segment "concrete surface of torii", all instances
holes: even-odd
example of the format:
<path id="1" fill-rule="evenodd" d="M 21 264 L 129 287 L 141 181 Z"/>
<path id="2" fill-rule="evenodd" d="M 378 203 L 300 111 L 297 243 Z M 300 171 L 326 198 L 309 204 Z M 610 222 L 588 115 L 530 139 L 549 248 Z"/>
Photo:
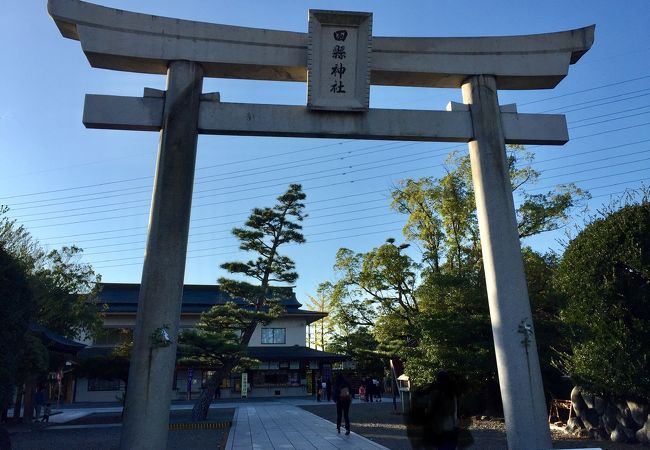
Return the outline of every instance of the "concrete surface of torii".
<path id="1" fill-rule="evenodd" d="M 593 43 L 594 26 L 563 32 L 511 37 L 422 38 L 372 37 L 372 14 L 329 11 L 310 11 L 309 34 L 230 26 L 159 17 L 113 9 L 74 0 L 49 0 L 48 9 L 64 37 L 78 40 L 92 67 L 167 75 L 167 91 L 146 89 L 143 98 L 87 95 L 83 122 L 90 128 L 161 131 L 161 135 L 142 280 L 121 447 L 156 449 L 165 447 L 169 405 L 168 390 L 158 387 L 171 385 L 175 359 L 180 299 L 182 290 L 198 133 L 269 136 L 468 142 L 499 379 L 510 450 L 551 448 L 545 402 L 505 152 L 505 143 L 563 144 L 569 140 L 565 117 L 561 115 L 517 114 L 515 105 L 499 106 L 497 89 L 546 89 L 555 87 Z M 211 77 L 308 82 L 307 106 L 220 103 L 219 93 L 201 94 L 203 77 Z M 369 84 L 402 86 L 462 88 L 464 104 L 450 103 L 445 111 L 416 111 L 368 108 Z M 322 90 L 328 75 L 321 68 L 332 62 L 324 49 L 333 32 L 337 42 L 348 38 L 353 102 L 341 107 L 326 102 L 338 100 L 336 90 Z M 325 102 L 313 97 L 314 86 L 320 83 Z"/>

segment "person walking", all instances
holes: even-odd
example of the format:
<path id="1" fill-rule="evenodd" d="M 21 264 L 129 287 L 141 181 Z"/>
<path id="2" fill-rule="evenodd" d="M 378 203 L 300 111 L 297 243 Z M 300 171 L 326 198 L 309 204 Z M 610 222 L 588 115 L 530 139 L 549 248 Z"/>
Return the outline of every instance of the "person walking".
<path id="1" fill-rule="evenodd" d="M 317 389 L 317 402 L 319 402 L 321 401 L 322 389 L 322 382 L 320 378 L 318 378 L 316 387 Z"/>
<path id="2" fill-rule="evenodd" d="M 374 394 L 374 385 L 371 378 L 369 377 L 368 377 L 365 382 L 366 388 L 366 402 L 373 402 Z"/>
<path id="3" fill-rule="evenodd" d="M 426 428 L 432 433 L 429 437 L 438 450 L 456 450 L 458 445 L 458 436 L 459 432 L 458 423 L 458 407 L 457 390 L 449 375 L 446 371 L 440 371 L 437 375 L 434 389 L 432 390 L 430 398 L 430 406 L 431 416 L 429 420 L 430 426 Z"/>
<path id="4" fill-rule="evenodd" d="M 45 393 L 43 388 L 41 387 L 40 386 L 35 396 L 35 420 L 38 420 L 41 416 L 42 411 L 45 404 Z"/>
<path id="5" fill-rule="evenodd" d="M 332 399 L 332 384 L 330 378 L 328 378 L 326 382 L 326 386 L 325 393 L 326 391 L 327 400 L 329 403 Z"/>
<path id="6" fill-rule="evenodd" d="M 47 403 L 45 406 L 44 411 L 43 418 L 42 416 L 41 422 L 48 422 L 52 412 L 51 403 Z"/>
<path id="7" fill-rule="evenodd" d="M 350 428 L 349 411 L 351 403 L 351 398 L 352 390 L 349 382 L 342 374 L 338 374 L 333 392 L 333 398 L 336 403 L 337 413 L 337 432 L 340 433 L 342 415 L 344 420 L 346 430 L 345 434 L 350 435 Z"/>

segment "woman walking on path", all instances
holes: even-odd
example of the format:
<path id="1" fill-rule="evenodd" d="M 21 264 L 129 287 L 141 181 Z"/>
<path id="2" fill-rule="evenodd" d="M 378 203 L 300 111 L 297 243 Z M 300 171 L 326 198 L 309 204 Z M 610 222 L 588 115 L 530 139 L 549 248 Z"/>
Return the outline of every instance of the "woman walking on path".
<path id="1" fill-rule="evenodd" d="M 336 403 L 337 413 L 337 430 L 339 434 L 340 432 L 342 414 L 345 422 L 346 435 L 350 435 L 350 427 L 349 412 L 351 401 L 351 387 L 349 381 L 341 374 L 338 373 L 333 393 L 333 398 Z"/>

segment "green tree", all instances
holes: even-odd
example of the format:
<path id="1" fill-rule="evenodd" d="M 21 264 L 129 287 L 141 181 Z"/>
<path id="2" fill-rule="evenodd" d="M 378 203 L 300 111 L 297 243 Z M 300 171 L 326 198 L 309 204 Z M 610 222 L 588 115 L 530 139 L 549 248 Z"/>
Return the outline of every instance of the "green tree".
<path id="1" fill-rule="evenodd" d="M 416 288 L 419 265 L 403 252 L 409 245 L 396 245 L 395 240 L 391 238 L 385 244 L 364 254 L 343 248 L 337 252 L 334 268 L 340 275 L 339 280 L 333 284 L 332 295 L 332 306 L 334 310 L 334 320 L 341 326 L 352 328 L 356 326 L 373 326 L 380 317 L 387 315 L 393 315 L 403 320 L 406 326 L 413 326 L 413 318 L 419 311 Z"/>
<path id="2" fill-rule="evenodd" d="M 361 327 L 347 333 L 336 333 L 331 337 L 330 341 L 327 345 L 327 351 L 345 355 L 349 357 L 354 363 L 356 372 L 364 376 L 382 377 L 384 373 L 386 355 L 378 347 L 378 342 L 368 328 Z"/>
<path id="3" fill-rule="evenodd" d="M 89 265 L 79 262 L 82 250 L 74 246 L 46 252 L 24 227 L 6 217 L 7 208 L 0 206 L 0 247 L 9 255 L 16 260 L 27 282 L 30 300 L 22 305 L 19 314 L 24 314 L 25 324 L 35 323 L 73 340 L 82 336 L 91 336 L 102 326 L 101 310 L 96 302 L 100 278 Z M 42 347 L 30 341 L 29 345 L 25 344 L 17 355 L 25 361 L 18 362 L 23 369 L 15 372 L 15 384 L 20 387 L 25 383 L 25 419 L 31 418 L 31 394 L 39 375 L 47 371 L 48 359 L 44 361 L 45 370 L 40 370 L 43 366 Z M 15 329 L 8 325 L 7 330 Z M 52 362 L 61 360 L 55 357 Z"/>
<path id="4" fill-rule="evenodd" d="M 277 301 L 284 290 L 272 287 L 273 283 L 292 284 L 299 278 L 294 263 L 289 257 L 279 254 L 279 248 L 285 244 L 305 242 L 300 223 L 305 218 L 303 201 L 306 197 L 299 184 L 291 184 L 286 192 L 277 198 L 278 202 L 274 207 L 254 208 L 243 228 L 233 228 L 233 233 L 240 241 L 240 250 L 254 253 L 257 257 L 246 262 L 227 262 L 220 266 L 229 273 L 254 279 L 256 284 L 222 277 L 218 281 L 221 289 L 227 293 L 234 299 L 241 299 L 250 314 L 243 317 L 246 323 L 233 319 L 234 310 L 226 320 L 238 328 L 237 345 L 233 347 L 233 358 L 214 362 L 222 365 L 217 367 L 194 406 L 192 415 L 194 420 L 204 420 L 207 416 L 208 409 L 217 387 L 224 375 L 232 370 L 238 362 L 237 355 L 246 348 L 258 324 L 266 322 L 269 318 L 268 314 L 278 314 Z M 211 337 L 204 333 L 211 333 L 217 349 L 221 346 L 230 346 L 231 334 L 220 335 L 223 331 L 218 328 L 218 317 L 213 317 L 217 321 L 214 328 L 207 322 L 203 330 L 198 330 L 197 336 L 207 339 Z"/>
<path id="5" fill-rule="evenodd" d="M 402 181 L 392 192 L 392 208 L 408 216 L 403 230 L 404 236 L 420 250 L 419 260 L 414 260 L 416 253 L 392 240 L 368 253 L 357 254 L 347 249 L 339 250 L 335 266 L 341 275 L 334 285 L 333 322 L 369 328 L 380 343 L 380 347 L 406 358 L 406 372 L 419 382 L 431 381 L 435 372 L 443 368 L 452 369 L 477 381 L 494 380 L 496 376 L 492 339 L 469 157 L 453 154 L 449 156 L 447 172 L 441 179 L 426 178 Z M 562 186 L 543 194 L 532 195 L 526 192 L 526 186 L 536 181 L 539 174 L 530 167 L 532 157 L 519 147 L 509 149 L 508 159 L 513 192 L 520 201 L 517 210 L 520 238 L 560 228 L 566 224 L 571 210 L 579 206 L 587 194 L 571 185 Z M 534 310 L 538 304 L 550 320 L 553 316 L 547 285 L 548 277 L 545 257 L 531 253 L 525 269 L 534 272 L 529 288 L 547 290 L 542 292 L 530 292 Z"/>
<path id="6" fill-rule="evenodd" d="M 0 317 L 2 317 L 2 326 L 0 326 L 0 410 L 5 411 L 8 406 L 13 393 L 13 387 L 16 379 L 15 375 L 20 363 L 19 349 L 24 348 L 32 302 L 32 296 L 27 275 L 19 261 L 0 246 Z"/>
<path id="7" fill-rule="evenodd" d="M 277 315 L 259 311 L 251 311 L 241 308 L 234 302 L 228 302 L 223 305 L 216 305 L 202 315 L 195 329 L 184 331 L 181 335 L 179 346 L 180 363 L 192 366 L 207 367 L 219 373 L 219 380 L 228 375 L 223 370 L 232 368 L 238 365 L 248 365 L 246 361 L 242 362 L 245 357 L 246 345 L 242 343 L 240 338 L 243 332 L 251 322 L 255 320 L 261 323 L 267 323 Z"/>
<path id="8" fill-rule="evenodd" d="M 556 282 L 565 295 L 567 302 L 561 313 L 562 320 L 570 329 L 571 350 L 561 355 L 560 364 L 576 383 L 595 393 L 609 396 L 650 398 L 650 289 L 650 204 L 646 196 L 640 202 L 626 205 L 616 211 L 606 210 L 590 223 L 569 243 L 558 268 Z"/>
<path id="9" fill-rule="evenodd" d="M 53 250 L 46 254 L 43 265 L 33 270 L 33 289 L 36 306 L 32 320 L 42 326 L 71 339 L 77 339 L 87 336 L 91 336 L 100 331 L 103 323 L 102 306 L 96 302 L 99 294 L 101 277 L 97 275 L 89 264 L 81 263 L 82 250 L 76 246 L 64 247 L 60 250 Z"/>

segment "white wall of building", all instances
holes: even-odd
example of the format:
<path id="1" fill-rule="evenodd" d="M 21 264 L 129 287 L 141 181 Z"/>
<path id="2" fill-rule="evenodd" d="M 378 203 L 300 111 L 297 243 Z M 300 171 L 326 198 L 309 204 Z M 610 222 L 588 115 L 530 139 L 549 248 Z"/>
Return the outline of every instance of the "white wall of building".
<path id="1" fill-rule="evenodd" d="M 306 323 L 304 318 L 282 318 L 271 322 L 267 325 L 258 325 L 253 334 L 249 343 L 249 346 L 277 346 L 281 347 L 298 345 L 301 346 L 305 346 L 306 340 Z M 286 342 L 283 344 L 262 344 L 261 328 L 286 328 Z"/>

